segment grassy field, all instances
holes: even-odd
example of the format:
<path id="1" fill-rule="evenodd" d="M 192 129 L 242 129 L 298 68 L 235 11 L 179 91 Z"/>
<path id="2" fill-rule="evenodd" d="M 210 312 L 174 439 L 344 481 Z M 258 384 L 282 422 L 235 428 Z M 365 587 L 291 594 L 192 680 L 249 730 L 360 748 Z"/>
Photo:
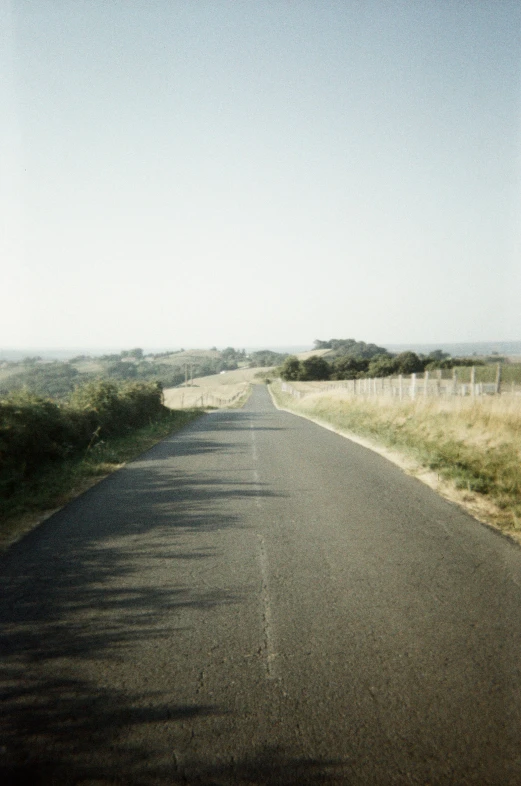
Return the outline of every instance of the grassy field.
<path id="1" fill-rule="evenodd" d="M 517 363 L 513 364 L 501 364 L 501 382 L 503 390 L 508 391 L 509 387 L 513 384 L 517 386 L 521 385 L 521 364 Z M 497 365 L 492 363 L 484 366 L 475 366 L 475 380 L 477 383 L 482 382 L 486 383 L 495 382 L 497 371 Z M 465 384 L 471 381 L 471 367 L 456 367 L 458 381 Z M 444 378 L 450 378 L 452 375 L 452 370 L 446 370 L 442 373 Z M 430 375 L 435 376 L 436 372 L 434 370 Z"/>
<path id="2" fill-rule="evenodd" d="M 157 362 L 175 368 L 184 368 L 185 364 L 196 364 L 206 360 L 214 360 L 220 358 L 220 352 L 211 350 L 188 350 L 181 352 L 173 352 L 162 357 L 156 359 L 150 356 L 142 359 L 147 362 Z M 82 373 L 86 373 L 103 374 L 105 367 L 104 362 L 98 358 L 94 357 L 75 361 L 71 364 Z M 132 362 L 132 359 L 127 359 L 128 362 Z"/>
<path id="3" fill-rule="evenodd" d="M 358 435 L 392 451 L 389 455 L 446 496 L 464 506 L 476 517 L 507 532 L 521 542 L 521 396 L 492 396 L 475 399 L 458 397 L 443 399 L 436 398 L 402 402 L 384 398 L 347 397 L 342 390 L 321 391 L 317 388 L 320 383 L 292 383 L 293 387 L 308 392 L 301 400 L 282 392 L 280 385 L 276 382 L 270 387 L 279 406 L 323 423 L 343 433 Z"/>
<path id="4" fill-rule="evenodd" d="M 180 409 L 198 407 L 237 407 L 242 405 L 250 394 L 251 385 L 258 381 L 258 375 L 269 371 L 269 369 L 257 368 L 244 368 L 205 377 L 194 379 L 193 386 L 181 386 L 164 390 L 164 397 L 165 405 L 174 409 Z"/>
<path id="5" fill-rule="evenodd" d="M 79 457 L 61 462 L 43 471 L 20 486 L 16 493 L 7 499 L 0 499 L 0 550 L 3 550 L 39 524 L 55 511 L 99 481 L 142 453 L 173 432 L 178 430 L 194 419 L 200 416 L 201 411 L 187 410 L 168 413 L 158 420 L 123 437 L 108 439 L 99 443 Z"/>
<path id="6" fill-rule="evenodd" d="M 332 353 L 332 350 L 328 349 L 320 349 L 316 350 L 311 350 L 295 354 L 299 360 L 304 360 L 308 358 L 313 356 L 317 356 L 322 357 Z"/>

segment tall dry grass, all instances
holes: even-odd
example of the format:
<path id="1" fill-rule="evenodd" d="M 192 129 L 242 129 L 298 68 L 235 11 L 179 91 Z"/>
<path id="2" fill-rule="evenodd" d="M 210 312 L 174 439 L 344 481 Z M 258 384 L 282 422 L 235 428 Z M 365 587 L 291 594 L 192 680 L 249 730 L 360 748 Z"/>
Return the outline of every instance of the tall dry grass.
<path id="1" fill-rule="evenodd" d="M 239 407 L 243 405 L 251 393 L 251 385 L 259 383 L 258 375 L 269 371 L 269 368 L 243 368 L 203 377 L 198 377 L 193 380 L 193 386 L 180 386 L 173 388 L 165 388 L 164 393 L 164 401 L 166 406 L 175 409 L 180 409 L 198 407 L 207 408 L 216 408 Z"/>
<path id="2" fill-rule="evenodd" d="M 251 385 L 245 381 L 237 384 L 224 385 L 226 384 L 212 386 L 208 385 L 198 385 L 165 389 L 164 394 L 164 402 L 166 406 L 172 409 L 215 408 L 241 407 L 251 392 Z"/>
<path id="3" fill-rule="evenodd" d="M 280 405 L 299 413 L 322 421 L 340 430 L 370 438 L 390 448 L 400 451 L 465 493 L 469 501 L 479 502 L 480 498 L 488 502 L 488 516 L 492 523 L 508 530 L 521 530 L 521 396 L 495 396 L 475 398 L 419 398 L 413 401 L 401 401 L 384 397 L 368 398 L 347 396 L 342 389 L 326 391 L 315 390 L 298 399 L 282 391 L 277 384 L 272 389 Z"/>

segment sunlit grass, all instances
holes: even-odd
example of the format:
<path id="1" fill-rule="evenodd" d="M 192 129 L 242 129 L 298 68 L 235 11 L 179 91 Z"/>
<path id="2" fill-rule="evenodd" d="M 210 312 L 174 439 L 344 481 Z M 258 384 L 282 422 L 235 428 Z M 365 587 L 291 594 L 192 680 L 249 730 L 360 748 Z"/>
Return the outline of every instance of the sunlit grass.
<path id="1" fill-rule="evenodd" d="M 475 398 L 419 398 L 414 401 L 401 401 L 383 397 L 369 398 L 348 396 L 341 389 L 322 392 L 316 390 L 299 399 L 281 392 L 280 386 L 274 385 L 273 390 L 279 403 L 284 407 L 325 422 L 338 429 L 364 436 L 408 455 L 443 479 L 451 482 L 455 488 L 466 492 L 475 499 L 480 497 L 494 503 L 493 523 L 510 530 L 521 529 L 521 396 L 495 396 Z"/>
<path id="2" fill-rule="evenodd" d="M 196 384 L 192 386 L 164 389 L 164 402 L 167 407 L 178 409 L 201 407 L 202 408 L 222 408 L 242 406 L 252 390 L 248 383 L 209 386 Z"/>
<path id="3" fill-rule="evenodd" d="M 166 406 L 174 408 L 200 407 L 207 408 L 237 408 L 243 406 L 251 394 L 251 385 L 259 382 L 259 374 L 270 371 L 270 368 L 244 368 L 194 379 L 192 385 L 164 389 L 164 401 Z"/>

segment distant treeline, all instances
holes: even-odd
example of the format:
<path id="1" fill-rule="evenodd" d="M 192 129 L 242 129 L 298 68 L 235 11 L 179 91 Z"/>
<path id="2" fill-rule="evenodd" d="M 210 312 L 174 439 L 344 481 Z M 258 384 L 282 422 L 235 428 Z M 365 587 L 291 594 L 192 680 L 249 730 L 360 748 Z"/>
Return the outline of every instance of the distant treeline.
<path id="1" fill-rule="evenodd" d="M 14 392 L 24 390 L 39 396 L 49 397 L 56 400 L 65 400 L 77 387 L 101 378 L 117 381 L 140 382 L 159 382 L 163 388 L 176 387 L 185 381 L 185 364 L 189 365 L 189 374 L 195 378 L 212 375 L 246 366 L 253 367 L 274 366 L 283 362 L 287 355 L 265 350 L 248 353 L 244 350 L 228 347 L 220 352 L 215 347 L 206 355 L 192 356 L 184 363 L 182 358 L 169 363 L 165 361 L 181 354 L 184 350 L 168 353 L 160 353 L 153 355 L 144 355 L 143 350 L 138 348 L 94 358 L 84 355 L 77 356 L 68 361 L 45 362 L 39 357 L 28 357 L 18 362 L 3 363 L 9 373 L 0 378 L 0 398 Z M 95 371 L 88 371 L 89 361 L 97 367 Z"/>
<path id="2" fill-rule="evenodd" d="M 161 385 L 149 382 L 119 383 L 107 380 L 97 380 L 78 388 L 71 394 L 66 402 L 60 403 L 26 392 L 17 392 L 0 401 L 0 495 L 7 496 L 13 493 L 18 484 L 29 479 L 43 467 L 76 455 L 87 450 L 106 437 L 119 436 L 167 415 L 170 411 L 163 406 Z"/>
<path id="3" fill-rule="evenodd" d="M 371 358 L 380 355 L 389 355 L 388 351 L 384 348 L 371 343 L 368 344 L 362 341 L 357 341 L 354 339 L 330 339 L 327 341 L 315 340 L 314 345 L 317 350 L 327 349 L 332 350 L 330 357 L 338 355 L 360 358 Z"/>
<path id="4" fill-rule="evenodd" d="M 474 358 L 451 358 L 447 353 L 437 350 L 425 356 L 409 351 L 394 355 L 384 348 L 351 339 L 331 339 L 327 341 L 315 341 L 316 348 L 333 350 L 326 357 L 313 355 L 301 361 L 295 356 L 289 356 L 279 368 L 280 376 L 286 380 L 302 381 L 321 380 L 346 380 L 366 377 L 375 378 L 402 374 L 406 375 L 434 369 L 450 369 L 456 367 L 485 365 L 485 360 Z"/>

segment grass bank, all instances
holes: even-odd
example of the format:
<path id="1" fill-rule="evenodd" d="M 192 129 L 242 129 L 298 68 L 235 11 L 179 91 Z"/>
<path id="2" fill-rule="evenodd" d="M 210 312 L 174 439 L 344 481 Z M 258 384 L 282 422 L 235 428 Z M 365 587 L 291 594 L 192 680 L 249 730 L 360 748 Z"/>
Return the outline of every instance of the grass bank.
<path id="1" fill-rule="evenodd" d="M 23 482 L 19 483 L 15 492 L 7 498 L 0 498 L 0 549 L 5 548 L 39 523 L 52 511 L 58 509 L 103 478 L 147 450 L 170 434 L 178 430 L 202 414 L 201 410 L 174 411 L 164 408 L 162 414 L 147 425 L 135 429 L 122 436 L 116 436 L 101 440 L 78 456 L 68 458 L 44 468 Z"/>
<path id="2" fill-rule="evenodd" d="M 198 384 L 200 380 L 195 380 L 193 386 L 172 388 L 164 390 L 164 401 L 166 406 L 175 409 L 196 408 L 219 409 L 224 408 L 229 409 L 242 408 L 251 394 L 252 387 L 250 383 L 228 384 L 216 384 L 212 386 L 208 384 Z"/>
<path id="3" fill-rule="evenodd" d="M 251 394 L 253 384 L 258 384 L 260 379 L 259 375 L 271 371 L 273 367 L 255 367 L 223 372 L 205 377 L 194 378 L 193 385 L 165 388 L 164 393 L 164 401 L 165 405 L 176 409 L 196 406 L 218 408 L 242 408 Z"/>
<path id="4" fill-rule="evenodd" d="M 436 399 L 419 398 L 415 401 L 402 402 L 382 397 L 376 398 L 348 397 L 340 390 L 311 392 L 300 399 L 282 391 L 279 383 L 273 383 L 271 390 L 279 406 L 324 423 L 342 432 L 359 435 L 399 453 L 419 468 L 429 471 L 429 483 L 450 498 L 462 504 L 478 518 L 516 536 L 518 540 L 521 532 L 521 398 L 507 396 L 495 397 Z"/>

